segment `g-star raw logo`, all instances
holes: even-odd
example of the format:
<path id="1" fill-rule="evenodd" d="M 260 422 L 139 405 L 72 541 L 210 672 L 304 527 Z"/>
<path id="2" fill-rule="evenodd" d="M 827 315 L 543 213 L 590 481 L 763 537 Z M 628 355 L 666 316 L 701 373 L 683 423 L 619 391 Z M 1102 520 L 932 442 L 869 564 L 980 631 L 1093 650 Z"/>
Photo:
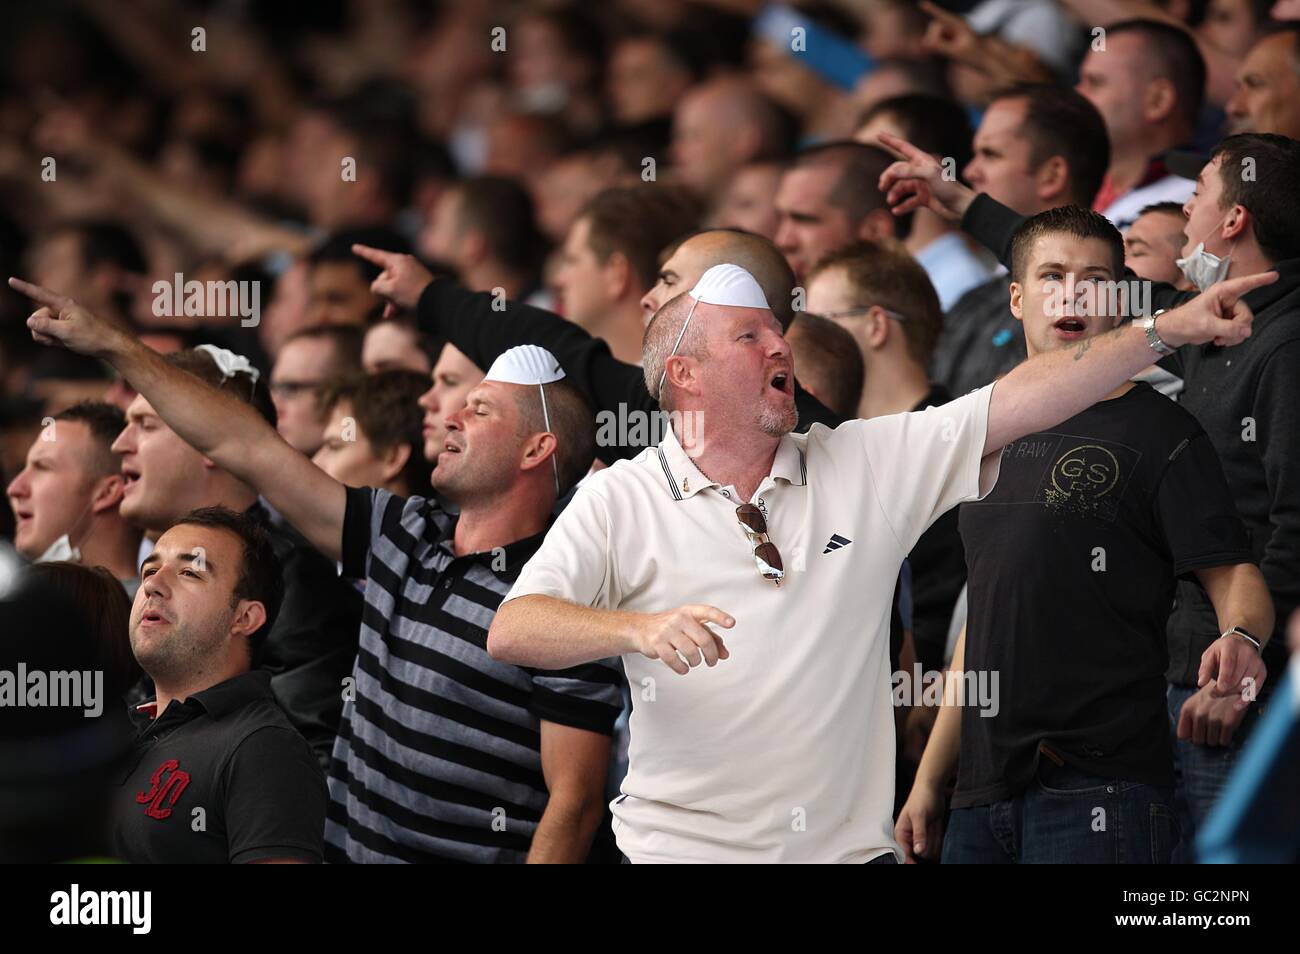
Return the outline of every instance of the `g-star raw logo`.
<path id="1" fill-rule="evenodd" d="M 179 769 L 178 760 L 170 759 L 161 764 L 151 777 L 152 788 L 147 792 L 139 792 L 136 796 L 137 803 L 149 805 L 144 811 L 147 816 L 161 820 L 172 815 L 172 809 L 191 780 L 189 773 Z M 163 781 L 164 773 L 169 776 Z"/>

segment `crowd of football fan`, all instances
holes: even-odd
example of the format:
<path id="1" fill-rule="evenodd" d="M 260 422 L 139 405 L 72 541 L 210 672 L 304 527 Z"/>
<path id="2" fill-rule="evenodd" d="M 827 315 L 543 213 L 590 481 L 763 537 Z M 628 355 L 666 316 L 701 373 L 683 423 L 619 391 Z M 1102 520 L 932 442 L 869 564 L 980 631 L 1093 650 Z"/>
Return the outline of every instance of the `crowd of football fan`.
<path id="1" fill-rule="evenodd" d="M 1065 590 L 1121 605 L 1080 622 L 1061 658 L 1097 679 L 1080 691 L 1050 650 L 1020 647 L 1020 669 L 984 649 L 977 658 L 1002 668 L 1002 710 L 989 721 L 966 713 L 959 753 L 927 752 L 941 706 L 897 705 L 897 835 L 904 856 L 934 859 L 955 772 L 959 811 L 1031 808 L 1015 750 L 1094 778 L 1168 788 L 1171 839 L 1148 861 L 1182 857 L 1218 798 L 1286 662 L 1287 621 L 1300 600 L 1300 2 L 1293 0 L 816 0 L 783 6 L 699 0 L 618 0 L 605 4 L 360 1 L 285 5 L 73 0 L 7 11 L 0 99 L 0 267 L 34 285 L 0 291 L 0 562 L 6 669 L 102 670 L 107 714 L 89 727 L 79 711 L 7 710 L 0 739 L 0 856 L 12 861 L 110 855 L 134 861 L 618 861 L 606 805 L 623 780 L 632 695 L 616 657 L 555 672 L 511 665 L 488 652 L 489 624 L 531 550 L 580 480 L 653 444 L 650 318 L 717 264 L 740 264 L 758 281 L 793 353 L 800 428 L 925 409 L 989 384 L 1025 360 L 1027 328 L 1007 304 L 1037 232 L 1106 243 L 1167 308 L 1220 279 L 1276 268 L 1278 281 L 1253 299 L 1257 338 L 1236 365 L 1212 345 L 1187 349 L 1140 376 L 1140 387 L 1190 411 L 1210 484 L 1142 491 L 1159 517 L 1106 544 L 1162 554 L 1165 577 L 1139 607 L 1088 579 L 1031 573 L 1011 533 L 990 547 L 987 509 L 951 509 L 913 548 L 895 591 L 891 670 L 933 672 L 971 661 L 974 640 Z M 482 410 L 489 368 L 521 344 L 547 348 L 565 377 L 498 420 Z M 1233 626 L 1259 655 L 1260 688 L 1243 705 L 1204 680 L 1203 652 Z M 908 142 L 977 195 L 954 209 L 888 192 Z M 947 860 L 1043 860 L 1095 860 L 1071 838 L 1028 824 L 1006 859 L 967 831 Z M 162 359 L 32 332 L 25 319 L 40 307 L 109 341 L 138 340 Z M 1227 620 L 1215 568 L 1258 566 L 1256 609 Z M 1226 485 L 1229 503 L 1212 542 L 1171 527 Z M 1102 638 L 1087 659 L 1077 647 L 1132 610 L 1154 657 Z M 1013 679 L 1096 694 L 1080 706 L 1045 702 Z M 554 463 L 522 473 L 540 431 L 557 435 Z M 281 439 L 325 477 L 266 463 Z M 1152 722 L 1150 659 L 1166 668 Z M 1089 706 L 1132 723 L 1117 735 Z M 1085 517 L 1111 524 L 1117 511 L 1094 507 Z"/>

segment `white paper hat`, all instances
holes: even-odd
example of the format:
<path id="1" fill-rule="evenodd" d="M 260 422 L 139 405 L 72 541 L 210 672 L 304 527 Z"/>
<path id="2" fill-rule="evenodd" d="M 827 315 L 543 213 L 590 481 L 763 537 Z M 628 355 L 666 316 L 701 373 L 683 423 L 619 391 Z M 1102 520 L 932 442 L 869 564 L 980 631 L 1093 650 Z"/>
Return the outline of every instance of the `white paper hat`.
<path id="1" fill-rule="evenodd" d="M 539 385 L 552 383 L 565 378 L 565 373 L 554 355 L 544 348 L 534 345 L 520 345 L 507 350 L 498 356 L 489 369 L 483 380 L 522 385 Z"/>
<path id="2" fill-rule="evenodd" d="M 705 272 L 688 294 L 697 301 L 716 305 L 755 308 L 768 310 L 769 306 L 762 289 L 751 273 L 738 265 L 726 263 L 713 266 Z"/>
<path id="3" fill-rule="evenodd" d="M 688 294 L 694 300 L 668 357 L 676 355 L 698 303 L 770 310 L 764 292 L 750 272 L 736 264 L 724 263 L 707 269 Z M 667 359 L 659 381 L 656 398 L 661 394 L 667 371 Z"/>
<path id="4" fill-rule="evenodd" d="M 212 344 L 200 344 L 194 349 L 206 352 L 212 359 L 221 373 L 223 381 L 240 372 L 249 375 L 253 383 L 257 383 L 260 377 L 260 371 L 252 365 L 248 358 Z"/>
<path id="5" fill-rule="evenodd" d="M 557 359 L 547 349 L 534 345 L 520 345 L 507 350 L 496 358 L 483 380 L 519 385 L 537 386 L 541 401 L 546 430 L 551 431 L 551 427 L 544 385 L 556 382 L 565 378 L 565 373 Z M 556 453 L 551 456 L 557 496 L 561 494 Z"/>

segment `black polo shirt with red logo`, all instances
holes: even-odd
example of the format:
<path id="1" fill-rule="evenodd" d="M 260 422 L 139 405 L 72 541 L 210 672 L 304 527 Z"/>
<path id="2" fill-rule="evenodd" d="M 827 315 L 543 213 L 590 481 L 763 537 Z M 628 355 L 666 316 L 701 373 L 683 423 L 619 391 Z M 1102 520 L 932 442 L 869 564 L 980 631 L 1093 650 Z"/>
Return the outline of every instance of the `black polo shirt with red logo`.
<path id="1" fill-rule="evenodd" d="M 309 862 L 321 861 L 326 801 L 325 779 L 311 748 L 273 699 L 268 672 L 252 671 L 234 677 L 182 700 L 173 700 L 156 719 L 154 702 L 137 706 L 131 715 L 139 730 L 116 800 L 114 818 L 116 855 L 135 863 L 244 863 L 275 858 Z"/>

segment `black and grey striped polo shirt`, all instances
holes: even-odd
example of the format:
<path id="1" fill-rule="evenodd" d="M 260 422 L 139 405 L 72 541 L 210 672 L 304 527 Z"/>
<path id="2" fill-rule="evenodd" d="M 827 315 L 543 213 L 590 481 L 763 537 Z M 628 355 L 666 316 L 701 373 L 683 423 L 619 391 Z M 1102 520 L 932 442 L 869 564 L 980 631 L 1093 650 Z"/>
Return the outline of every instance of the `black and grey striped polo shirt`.
<path id="1" fill-rule="evenodd" d="M 523 862 L 548 798 L 540 760 L 540 720 L 609 734 L 622 706 L 618 663 L 614 660 L 558 671 L 531 670 L 495 661 L 486 652 L 486 633 L 499 603 L 542 540 L 542 534 L 484 553 L 456 557 L 451 546 L 455 519 L 431 499 L 397 497 L 384 490 L 348 488 L 343 537 L 343 574 L 367 580 L 352 698 L 347 698 L 330 766 L 325 860 L 363 862 Z"/>

